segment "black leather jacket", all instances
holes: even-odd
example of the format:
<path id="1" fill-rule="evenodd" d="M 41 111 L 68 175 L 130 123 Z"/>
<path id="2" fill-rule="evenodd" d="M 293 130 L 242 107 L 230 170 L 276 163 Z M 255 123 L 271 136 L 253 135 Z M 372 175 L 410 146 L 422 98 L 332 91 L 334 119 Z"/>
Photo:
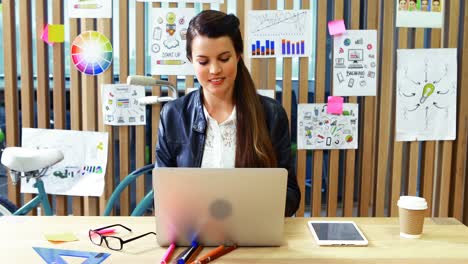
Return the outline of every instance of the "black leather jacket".
<path id="1" fill-rule="evenodd" d="M 156 148 L 156 167 L 201 167 L 207 123 L 203 110 L 201 88 L 196 91 L 192 92 L 187 95 L 165 104 L 161 111 L 158 138 L 158 142 Z M 288 169 L 287 193 L 285 215 L 290 216 L 294 214 L 298 208 L 300 200 L 300 193 L 295 172 L 295 167 L 291 155 L 291 147 L 287 116 L 283 108 L 278 102 L 273 99 L 261 96 L 261 100 L 264 107 L 267 124 L 275 151 L 277 155 L 278 167 Z"/>

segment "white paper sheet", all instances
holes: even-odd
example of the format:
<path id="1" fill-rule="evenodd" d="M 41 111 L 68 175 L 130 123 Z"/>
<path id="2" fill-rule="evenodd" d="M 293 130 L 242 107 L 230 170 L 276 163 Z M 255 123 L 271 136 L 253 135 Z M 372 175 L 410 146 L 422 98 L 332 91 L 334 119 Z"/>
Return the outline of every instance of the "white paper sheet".
<path id="1" fill-rule="evenodd" d="M 397 83 L 396 87 L 397 91 L 396 110 L 396 141 L 402 141 L 447 140 L 453 140 L 456 136 L 456 115 L 457 81 L 457 49 L 401 49 L 397 51 Z"/>
<path id="2" fill-rule="evenodd" d="M 397 13 L 396 20 L 396 27 L 433 28 L 440 28 L 443 26 L 444 14 L 443 10 L 444 8 L 444 0 L 395 0 Z"/>
<path id="3" fill-rule="evenodd" d="M 67 0 L 68 4 L 68 16 L 71 18 L 112 18 L 112 0 Z"/>
<path id="4" fill-rule="evenodd" d="M 51 194 L 81 196 L 101 196 L 103 192 L 105 183 L 104 176 L 106 171 L 108 150 L 108 136 L 107 132 L 99 132 L 47 129 L 22 128 L 22 146 L 33 148 L 53 148 L 60 149 L 64 155 L 64 160 L 49 168 L 43 178 L 45 189 L 47 193 Z M 21 186 L 21 193 L 38 193 L 33 186 L 34 180 L 30 180 L 28 184 L 22 177 Z"/>
<path id="5" fill-rule="evenodd" d="M 146 125 L 146 115 L 145 106 L 139 104 L 137 99 L 145 96 L 145 86 L 137 86 L 122 84 L 104 84 L 101 91 L 103 119 L 106 125 L 122 126 L 127 125 Z"/>
<path id="6" fill-rule="evenodd" d="M 358 104 L 344 103 L 343 106 L 343 114 L 339 115 L 331 114 L 327 114 L 327 104 L 298 104 L 298 130 L 297 141 L 298 149 L 356 149 L 358 145 Z"/>
<path id="7" fill-rule="evenodd" d="M 334 37 L 333 83 L 333 95 L 338 96 L 376 96 L 376 91 L 377 75 L 378 71 L 377 66 L 377 34 L 376 30 L 348 30 L 343 34 Z"/>
<path id="8" fill-rule="evenodd" d="M 152 8 L 151 21 L 151 26 L 148 41 L 151 58 L 151 75 L 194 75 L 194 70 L 192 65 L 188 60 L 186 56 L 186 33 L 190 21 L 195 15 L 195 9 L 191 8 Z"/>
<path id="9" fill-rule="evenodd" d="M 250 57 L 255 58 L 292 57 L 306 57 L 312 55 L 311 42 L 312 22 L 311 10 L 251 10 L 248 12 L 246 25 L 247 29 L 247 46 L 244 53 L 249 54 Z"/>

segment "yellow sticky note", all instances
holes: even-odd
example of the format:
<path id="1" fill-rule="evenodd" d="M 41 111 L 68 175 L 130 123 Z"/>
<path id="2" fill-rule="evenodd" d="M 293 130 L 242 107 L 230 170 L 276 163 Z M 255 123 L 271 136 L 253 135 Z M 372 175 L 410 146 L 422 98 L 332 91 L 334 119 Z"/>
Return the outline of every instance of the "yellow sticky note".
<path id="1" fill-rule="evenodd" d="M 58 43 L 63 43 L 65 34 L 64 31 L 64 25 L 60 24 L 50 24 L 48 30 L 48 38 L 49 42 Z"/>
<path id="2" fill-rule="evenodd" d="M 59 242 L 64 242 L 77 241 L 78 239 L 73 233 L 67 232 L 69 233 L 62 233 L 50 234 L 46 234 L 44 235 L 45 237 L 48 241 Z"/>

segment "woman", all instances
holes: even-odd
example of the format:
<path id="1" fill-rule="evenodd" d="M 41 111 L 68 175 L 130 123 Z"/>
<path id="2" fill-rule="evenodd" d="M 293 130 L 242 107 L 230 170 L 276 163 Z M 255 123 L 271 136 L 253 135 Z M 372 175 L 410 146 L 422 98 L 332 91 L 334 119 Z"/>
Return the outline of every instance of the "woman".
<path id="1" fill-rule="evenodd" d="M 158 142 L 156 149 L 157 167 L 279 167 L 288 169 L 288 178 L 285 216 L 292 216 L 299 206 L 300 196 L 292 158 L 287 116 L 281 105 L 274 100 L 257 94 L 253 81 L 242 59 L 243 43 L 239 28 L 239 19 L 233 15 L 227 15 L 218 11 L 208 10 L 200 13 L 190 21 L 186 36 L 187 43 L 186 47 L 188 59 L 193 63 L 196 75 L 201 87 L 196 91 L 166 104 L 161 111 Z"/>

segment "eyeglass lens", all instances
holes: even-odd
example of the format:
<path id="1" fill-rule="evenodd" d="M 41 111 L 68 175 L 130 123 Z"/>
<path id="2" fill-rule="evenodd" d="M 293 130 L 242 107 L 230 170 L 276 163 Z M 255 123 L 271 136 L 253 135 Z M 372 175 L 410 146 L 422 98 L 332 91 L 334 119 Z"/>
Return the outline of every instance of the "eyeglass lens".
<path id="1" fill-rule="evenodd" d="M 89 233 L 90 240 L 95 244 L 101 246 L 104 240 L 106 244 L 106 246 L 110 249 L 117 250 L 121 250 L 122 248 L 122 244 L 120 239 L 116 237 L 110 236 L 104 236 L 99 233 L 96 231 L 90 230 Z"/>

